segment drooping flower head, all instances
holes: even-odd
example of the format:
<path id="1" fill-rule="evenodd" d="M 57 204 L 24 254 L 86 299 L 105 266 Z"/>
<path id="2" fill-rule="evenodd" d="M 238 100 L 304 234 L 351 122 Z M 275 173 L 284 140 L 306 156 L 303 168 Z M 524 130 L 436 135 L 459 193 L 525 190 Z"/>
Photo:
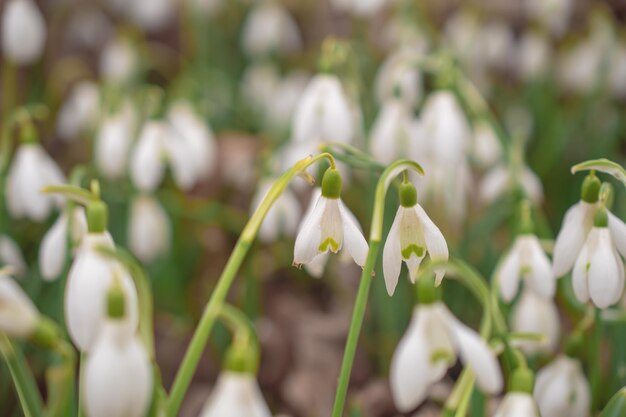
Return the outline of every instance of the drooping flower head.
<path id="1" fill-rule="evenodd" d="M 540 417 L 539 409 L 532 395 L 534 380 L 533 372 L 527 369 L 518 368 L 513 371 L 509 392 L 505 395 L 493 417 Z"/>
<path id="2" fill-rule="evenodd" d="M 16 65 L 28 65 L 34 63 L 42 54 L 45 45 L 46 35 L 46 26 L 45 21 L 40 11 L 33 0 L 10 0 L 5 3 L 2 18 L 2 50 L 5 57 Z"/>
<path id="3" fill-rule="evenodd" d="M 565 355 L 561 355 L 538 372 L 533 395 L 539 407 L 542 416 L 561 417 L 588 417 L 591 403 L 591 389 L 582 369 L 582 365 L 579 360 Z"/>

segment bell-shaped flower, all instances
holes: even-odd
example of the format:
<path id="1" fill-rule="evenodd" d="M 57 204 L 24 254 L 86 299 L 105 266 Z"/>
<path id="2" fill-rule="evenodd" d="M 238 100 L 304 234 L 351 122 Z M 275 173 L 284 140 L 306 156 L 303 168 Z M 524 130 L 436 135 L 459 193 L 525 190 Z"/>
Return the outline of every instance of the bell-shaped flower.
<path id="1" fill-rule="evenodd" d="M 111 180 L 116 180 L 121 178 L 125 174 L 136 121 L 136 116 L 134 108 L 131 102 L 126 102 L 119 111 L 104 116 L 99 127 L 94 146 L 95 148 L 94 153 L 95 163 L 102 174 L 107 178 Z"/>
<path id="2" fill-rule="evenodd" d="M 497 409 L 493 417 L 541 417 L 536 403 L 531 394 L 523 392 L 513 391 L 515 392 L 510 392 L 505 395 Z"/>
<path id="3" fill-rule="evenodd" d="M 406 264 L 408 269 L 411 282 L 415 282 L 420 264 L 428 252 L 431 261 L 447 260 L 449 255 L 447 244 L 445 239 L 439 228 L 435 225 L 417 201 L 417 195 L 414 185 L 407 183 L 401 186 L 400 195 L 400 204 L 386 240 L 383 251 L 383 268 L 385 283 L 389 295 L 393 295 L 397 284 L 403 260 Z M 436 272 L 436 282 L 440 283 L 446 271 L 441 270 Z"/>
<path id="4" fill-rule="evenodd" d="M 511 302 L 518 292 L 520 278 L 523 278 L 526 284 L 537 294 L 546 298 L 552 298 L 556 290 L 556 282 L 552 270 L 550 261 L 541 246 L 539 239 L 533 233 L 525 233 L 516 237 L 512 247 L 505 257 L 497 272 L 497 277 L 499 284 L 500 296 L 507 302 Z"/>
<path id="5" fill-rule="evenodd" d="M 565 215 L 559 232 L 557 236 L 553 252 L 553 270 L 556 277 L 560 277 L 566 274 L 572 269 L 589 233 L 592 228 L 594 215 L 598 205 L 594 202 L 588 202 L 581 199 L 578 203 L 568 209 Z"/>
<path id="6" fill-rule="evenodd" d="M 40 11 L 33 0 L 9 0 L 5 3 L 2 18 L 2 51 L 5 57 L 14 64 L 20 66 L 32 64 L 41 57 L 45 46 L 46 36 L 46 23 Z"/>
<path id="7" fill-rule="evenodd" d="M 6 266 L 10 266 L 13 272 L 18 276 L 22 275 L 27 271 L 27 267 L 20 248 L 15 241 L 8 236 L 4 235 L 0 235 L 0 265 Z"/>
<path id="8" fill-rule="evenodd" d="M 264 399 L 256 379 L 254 375 L 250 373 L 244 373 L 229 371 L 225 371 L 220 374 L 216 385 L 200 413 L 200 417 L 271 417 L 272 415 Z"/>
<path id="9" fill-rule="evenodd" d="M 31 336 L 36 329 L 39 318 L 39 313 L 35 305 L 14 280 L 4 272 L 0 270 L 0 332 L 5 333 L 10 336 L 20 338 L 27 338 Z"/>
<path id="10" fill-rule="evenodd" d="M 542 77 L 548 72 L 550 63 L 550 57 L 551 53 L 549 41 L 545 36 L 531 30 L 527 30 L 522 36 L 517 47 L 517 67 L 518 76 L 523 80 L 533 80 Z"/>
<path id="11" fill-rule="evenodd" d="M 364 266 L 368 250 L 368 246 L 355 217 L 343 204 L 340 197 L 341 185 L 341 177 L 337 170 L 330 168 L 325 172 L 322 184 L 322 192 L 312 212 L 303 220 L 294 245 L 294 265 L 307 264 L 321 254 L 329 252 L 337 253 L 344 246 L 358 266 Z"/>
<path id="12" fill-rule="evenodd" d="M 575 2 L 571 0 L 530 0 L 524 4 L 529 15 L 541 23 L 555 35 L 562 35 L 566 30 L 573 11 Z"/>
<path id="13" fill-rule="evenodd" d="M 608 224 L 608 216 L 605 208 L 599 208 L 595 213 L 594 225 L 588 235 L 575 263 L 572 275 L 574 292 L 578 300 L 584 303 L 590 300 L 599 308 L 605 308 L 615 303 L 621 298 L 624 287 L 624 264 L 616 249 Z"/>
<path id="14" fill-rule="evenodd" d="M 7 185 L 7 206 L 12 217 L 17 218 L 25 217 L 32 220 L 40 222 L 46 219 L 55 206 L 60 202 L 60 198 L 43 193 L 42 190 L 45 186 L 62 184 L 66 181 L 64 175 L 56 163 L 46 152 L 39 143 L 23 143 L 18 147 L 8 174 Z"/>
<path id="15" fill-rule="evenodd" d="M 132 80 L 135 76 L 139 67 L 139 60 L 136 52 L 128 40 L 119 37 L 109 42 L 104 48 L 101 53 L 99 63 L 99 72 L 104 81 L 114 84 L 124 84 Z"/>
<path id="16" fill-rule="evenodd" d="M 151 32 L 155 32 L 164 28 L 171 20 L 175 12 L 176 2 L 172 0 L 135 0 L 125 3 L 126 12 L 130 19 L 140 27 L 146 31 Z"/>
<path id="17" fill-rule="evenodd" d="M 86 81 L 82 81 L 73 88 L 59 111 L 57 119 L 56 131 L 60 138 L 66 141 L 70 141 L 76 138 L 80 134 L 93 127 L 99 114 L 100 100 L 100 94 L 97 86 L 94 82 Z"/>
<path id="18" fill-rule="evenodd" d="M 169 132 L 167 124 L 161 121 L 149 121 L 143 126 L 138 140 L 132 153 L 130 163 L 130 177 L 136 187 L 143 192 L 152 192 L 159 186 L 165 174 L 165 157 L 164 141 Z"/>
<path id="19" fill-rule="evenodd" d="M 243 25 L 242 42 L 243 49 L 248 56 L 255 57 L 260 57 L 269 55 L 273 53 L 288 53 L 296 51 L 301 48 L 302 44 L 301 36 L 297 25 L 293 18 L 285 8 L 281 4 L 271 0 L 265 0 L 257 4 L 250 12 Z"/>
<path id="20" fill-rule="evenodd" d="M 540 204 L 543 200 L 543 187 L 540 179 L 530 168 L 525 166 L 521 171 L 521 175 L 517 175 L 510 169 L 502 165 L 497 165 L 487 172 L 480 183 L 479 190 L 480 199 L 486 204 L 490 204 L 508 191 L 512 190 L 515 184 L 520 185 L 529 200 L 536 204 Z"/>
<path id="21" fill-rule="evenodd" d="M 541 352 L 552 352 L 557 346 L 561 328 L 558 309 L 552 299 L 540 296 L 530 289 L 524 289 L 511 314 L 511 327 L 514 332 L 533 334 L 542 336 L 542 341 L 522 341 L 516 342 L 516 346 L 527 354 L 535 354 Z"/>
<path id="22" fill-rule="evenodd" d="M 317 74 L 309 82 L 295 110 L 292 125 L 293 140 L 297 142 L 317 143 L 323 141 L 333 141 L 349 143 L 354 139 L 354 117 L 351 106 L 339 79 L 335 76 L 328 74 Z"/>
<path id="23" fill-rule="evenodd" d="M 375 81 L 375 90 L 378 102 L 383 103 L 396 98 L 405 104 L 408 109 L 412 109 L 415 105 L 422 97 L 423 92 L 422 79 L 422 75 L 418 65 L 418 60 L 422 52 L 413 47 L 405 46 L 392 53 L 388 57 L 381 65 L 378 71 Z"/>
<path id="24" fill-rule="evenodd" d="M 85 235 L 68 274 L 65 292 L 65 316 L 69 335 L 76 346 L 82 351 L 89 351 L 100 329 L 106 318 L 106 298 L 108 291 L 115 279 L 118 279 L 126 297 L 127 314 L 124 321 L 129 328 L 136 329 L 138 321 L 137 292 L 131 277 L 124 267 L 118 262 L 97 251 L 98 246 L 113 248 L 114 244 L 108 232 L 91 232 Z"/>
<path id="25" fill-rule="evenodd" d="M 297 197 L 291 189 L 287 188 L 283 192 L 273 204 L 262 223 L 258 233 L 261 241 L 268 243 L 274 242 L 281 236 L 295 236 L 302 215 L 302 211 Z M 273 184 L 271 179 L 262 180 L 253 199 L 251 207 L 253 212 L 261 204 Z"/>
<path id="26" fill-rule="evenodd" d="M 386 101 L 383 105 L 381 111 L 375 121 L 371 131 L 370 140 L 371 153 L 377 160 L 385 164 L 389 164 L 392 162 L 405 156 L 414 154 L 416 145 L 415 132 L 413 129 L 413 122 L 410 111 L 405 104 L 397 99 L 392 98 Z"/>
<path id="27" fill-rule="evenodd" d="M 44 236 L 39 249 L 39 265 L 42 276 L 45 280 L 50 281 L 54 280 L 60 276 L 66 263 L 68 243 L 73 247 L 77 247 L 80 243 L 82 238 L 87 232 L 87 222 L 83 207 L 75 207 L 70 211 L 64 210 Z"/>
<path id="28" fill-rule="evenodd" d="M 538 372 L 533 394 L 542 416 L 561 417 L 588 417 L 591 403 L 591 392 L 589 383 L 583 372 L 580 361 L 562 354 Z"/>
<path id="29" fill-rule="evenodd" d="M 473 370 L 478 386 L 487 393 L 494 394 L 502 390 L 502 375 L 495 355 L 484 340 L 474 331 L 459 321 L 442 302 L 438 301 L 433 303 L 417 305 L 414 309 L 412 319 L 392 358 L 390 373 L 391 392 L 397 408 L 402 412 L 407 412 L 415 408 L 426 399 L 432 386 L 443 378 L 448 370 L 456 361 L 457 353 L 466 366 Z"/>
<path id="30" fill-rule="evenodd" d="M 141 417 L 145 415 L 148 409 L 153 389 L 153 380 L 151 363 L 145 348 L 136 333 L 136 327 L 131 328 L 121 319 L 107 318 L 101 325 L 91 348 L 87 356 L 83 375 L 81 379 L 84 395 L 84 403 L 86 414 L 90 417 Z"/>
<path id="31" fill-rule="evenodd" d="M 153 196 L 143 195 L 135 198 L 132 202 L 129 223 L 128 240 L 131 251 L 144 263 L 150 263 L 158 256 L 167 252 L 170 246 L 170 242 L 171 228 L 169 219 L 165 210 Z"/>

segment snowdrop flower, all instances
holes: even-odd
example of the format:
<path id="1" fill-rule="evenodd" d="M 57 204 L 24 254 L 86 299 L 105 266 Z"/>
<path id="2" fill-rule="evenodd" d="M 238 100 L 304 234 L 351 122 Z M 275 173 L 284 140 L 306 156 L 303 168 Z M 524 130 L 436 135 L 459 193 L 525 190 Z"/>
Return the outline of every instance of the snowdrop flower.
<path id="1" fill-rule="evenodd" d="M 414 48 L 405 46 L 390 54 L 381 66 L 376 76 L 375 83 L 375 90 L 377 99 L 380 103 L 384 103 L 395 98 L 397 95 L 405 104 L 409 110 L 422 98 L 422 74 L 418 67 L 417 63 L 422 53 Z"/>
<path id="2" fill-rule="evenodd" d="M 412 125 L 412 121 L 410 112 L 405 104 L 399 100 L 392 98 L 385 102 L 380 112 L 373 125 L 370 138 L 371 153 L 376 159 L 385 164 L 388 164 L 403 156 L 414 154 L 416 145 L 415 132 Z"/>
<path id="3" fill-rule="evenodd" d="M 507 302 L 511 302 L 518 292 L 520 278 L 523 278 L 525 282 L 536 294 L 546 298 L 552 298 L 556 290 L 556 282 L 552 270 L 550 261 L 541 246 L 539 239 L 533 233 L 523 233 L 516 238 L 510 250 L 504 259 L 498 271 L 497 276 L 499 282 L 500 296 Z"/>
<path id="4" fill-rule="evenodd" d="M 137 142 L 131 156 L 130 165 L 130 177 L 136 187 L 143 192 L 151 192 L 155 190 L 161 182 L 165 174 L 165 154 L 164 143 L 170 132 L 166 123 L 162 121 L 150 120 L 144 124 Z"/>
<path id="5" fill-rule="evenodd" d="M 353 140 L 354 132 L 354 120 L 351 106 L 338 78 L 329 74 L 317 74 L 310 80 L 295 110 L 292 124 L 293 140 L 297 142 L 309 142 L 317 143 L 323 141 L 335 141 L 348 143 Z"/>
<path id="6" fill-rule="evenodd" d="M 95 141 L 95 148 L 94 152 L 95 162 L 98 168 L 107 179 L 112 180 L 120 179 L 126 171 L 130 147 L 132 143 L 132 137 L 136 119 L 135 110 L 131 102 L 125 102 L 121 109 L 114 113 L 105 116 L 100 125 Z"/>
<path id="7" fill-rule="evenodd" d="M 60 109 L 58 116 L 56 129 L 57 133 L 61 139 L 68 141 L 75 139 L 78 135 L 94 125 L 99 114 L 100 98 L 98 88 L 96 84 L 90 81 L 82 81 L 74 87 Z"/>
<path id="8" fill-rule="evenodd" d="M 223 371 L 219 377 L 216 386 L 208 399 L 201 412 L 199 417 L 271 417 L 272 415 L 264 399 L 254 375 L 250 373 L 244 373 L 229 371 Z"/>
<path id="9" fill-rule="evenodd" d="M 386 240 L 383 252 L 383 268 L 386 287 L 389 295 L 393 295 L 397 284 L 403 260 L 406 263 L 412 284 L 415 282 L 420 264 L 427 252 L 432 261 L 447 260 L 449 255 L 447 244 L 443 235 L 439 229 L 428 216 L 424 210 L 417 202 L 417 194 L 414 186 L 409 183 L 401 184 L 400 195 L 400 205 Z M 446 271 L 436 271 L 436 282 L 440 283 Z"/>
<path id="10" fill-rule="evenodd" d="M 527 354 L 535 354 L 541 352 L 551 352 L 556 348 L 560 333 L 560 323 L 558 310 L 553 300 L 536 294 L 535 292 L 529 289 L 524 289 L 521 295 L 511 314 L 511 327 L 513 331 L 523 333 L 531 333 L 541 335 L 545 338 L 543 342 L 525 341 L 517 343 L 518 347 Z"/>
<path id="11" fill-rule="evenodd" d="M 529 167 L 524 166 L 520 175 L 515 175 L 512 170 L 502 165 L 497 165 L 486 173 L 479 186 L 479 195 L 484 204 L 492 204 L 496 199 L 512 189 L 512 186 L 517 185 L 521 186 L 528 199 L 535 204 L 540 204 L 543 200 L 543 187 L 539 178 Z"/>
<path id="12" fill-rule="evenodd" d="M 158 256 L 167 252 L 170 244 L 171 227 L 167 214 L 163 208 L 153 196 L 143 195 L 135 198 L 132 202 L 129 223 L 128 240 L 131 251 L 144 263 L 150 263 Z"/>
<path id="13" fill-rule="evenodd" d="M 134 0 L 126 3 L 126 11 L 131 20 L 143 29 L 151 32 L 155 32 L 164 28 L 169 22 L 175 11 L 175 4 L 173 0 Z"/>
<path id="14" fill-rule="evenodd" d="M 567 28 L 568 23 L 573 10 L 573 4 L 572 0 L 532 0 L 525 3 L 529 15 L 533 17 L 543 24 L 543 25 L 551 30 L 554 35 L 562 35 Z"/>
<path id="15" fill-rule="evenodd" d="M 124 293 L 127 312 L 124 321 L 129 328 L 136 329 L 138 321 L 137 292 L 131 277 L 124 267 L 118 262 L 98 252 L 97 247 L 101 246 L 113 248 L 114 244 L 110 235 L 102 226 L 107 220 L 91 220 L 97 216 L 106 217 L 102 215 L 92 213 L 99 209 L 88 207 L 88 218 L 89 232 L 84 238 L 68 274 L 65 292 L 65 316 L 69 335 L 76 346 L 82 351 L 89 351 L 106 318 L 106 306 L 107 294 L 114 281 L 118 280 Z"/>
<path id="16" fill-rule="evenodd" d="M 24 339 L 30 337 L 36 329 L 39 318 L 39 313 L 34 304 L 15 281 L 3 271 L 0 274 L 0 332 L 5 333 L 10 336 Z"/>
<path id="17" fill-rule="evenodd" d="M 85 398 L 85 409 L 88 417 L 143 417 L 147 411 L 152 394 L 152 367 L 146 350 L 136 333 L 136 329 L 128 327 L 122 318 L 107 318 L 101 325 L 85 363 L 84 376 L 81 380 L 83 386 Z"/>
<path id="18" fill-rule="evenodd" d="M 599 308 L 605 308 L 615 303 L 621 298 L 624 286 L 624 265 L 616 249 L 609 227 L 607 210 L 603 207 L 596 210 L 594 218 L 594 225 L 589 233 L 574 265 L 572 277 L 574 292 L 578 300 L 584 303 L 590 300 Z"/>
<path id="19" fill-rule="evenodd" d="M 75 207 L 70 211 L 64 210 L 44 236 L 39 249 L 39 264 L 42 276 L 45 280 L 50 281 L 54 280 L 59 277 L 62 272 L 66 259 L 66 254 L 68 243 L 68 233 L 71 244 L 71 248 L 77 246 L 87 231 L 87 222 L 83 207 Z M 70 222 L 72 228 L 70 234 L 69 232 Z"/>
<path id="20" fill-rule="evenodd" d="M 296 195 L 288 187 L 277 199 L 267 214 L 259 230 L 259 237 L 261 241 L 268 243 L 276 241 L 282 235 L 295 236 L 302 213 L 299 202 Z M 273 184 L 273 180 L 262 180 L 254 197 L 251 206 L 253 212 L 261 204 Z"/>
<path id="21" fill-rule="evenodd" d="M 355 262 L 360 266 L 364 265 L 368 250 L 368 246 L 355 217 L 343 204 L 340 197 L 341 187 L 341 176 L 335 168 L 329 168 L 324 175 L 322 182 L 322 191 L 311 214 L 304 219 L 297 236 L 294 247 L 294 265 L 307 264 L 321 254 L 329 252 L 337 253 L 344 245 Z"/>
<path id="22" fill-rule="evenodd" d="M 8 172 L 7 187 L 7 205 L 12 218 L 27 218 L 31 220 L 40 222 L 46 219 L 54 207 L 60 203 L 60 199 L 46 194 L 41 191 L 46 185 L 57 185 L 65 182 L 65 177 L 55 161 L 50 157 L 39 143 L 30 142 L 20 144 L 14 156 L 13 162 Z"/>
<path id="23" fill-rule="evenodd" d="M 0 264 L 10 266 L 16 275 L 23 275 L 27 268 L 21 250 L 15 241 L 8 236 L 4 235 L 0 235 Z"/>
<path id="24" fill-rule="evenodd" d="M 139 63 L 135 51 L 129 41 L 119 37 L 109 42 L 104 48 L 100 56 L 99 65 L 99 71 L 104 81 L 115 84 L 124 84 L 130 81 L 135 75 L 139 67 Z"/>
<path id="25" fill-rule="evenodd" d="M 407 331 L 401 340 L 392 358 L 390 373 L 391 392 L 398 411 L 407 412 L 415 408 L 425 400 L 431 387 L 445 376 L 447 370 L 456 362 L 457 352 L 465 364 L 471 368 L 476 376 L 478 386 L 487 393 L 494 394 L 502 390 L 502 375 L 495 355 L 477 333 L 460 322 L 440 300 L 430 303 L 421 303 L 414 308 L 413 317 Z"/>
<path id="26" fill-rule="evenodd" d="M 536 403 L 532 396 L 529 393 L 513 391 L 506 394 L 502 400 L 496 412 L 493 417 L 541 417 Z"/>
<path id="27" fill-rule="evenodd" d="M 345 12 L 348 12 L 356 16 L 365 17 L 371 17 L 382 9 L 389 0 L 332 0 L 331 5 L 338 10 Z"/>
<path id="28" fill-rule="evenodd" d="M 517 49 L 518 64 L 516 66 L 520 78 L 524 80 L 530 80 L 538 78 L 546 74 L 549 68 L 550 58 L 550 46 L 547 39 L 543 36 L 533 31 L 526 31 L 523 35 L 519 42 Z"/>
<path id="29" fill-rule="evenodd" d="M 5 4 L 2 19 L 2 50 L 6 58 L 18 66 L 28 65 L 34 63 L 42 55 L 46 39 L 46 23 L 40 11 L 33 0 L 8 0 Z"/>
<path id="30" fill-rule="evenodd" d="M 480 167 L 484 168 L 492 166 L 499 161 L 502 155 L 502 151 L 501 144 L 494 129 L 484 120 L 480 120 L 475 125 L 473 131 L 473 140 L 472 153 L 476 161 Z"/>
<path id="31" fill-rule="evenodd" d="M 576 359 L 567 356 L 561 355 L 548 365 L 540 370 L 537 374 L 536 382 L 533 395 L 543 416 L 560 417 L 588 417 L 589 413 L 591 398 L 590 386 L 582 370 L 580 362 Z"/>
<path id="32" fill-rule="evenodd" d="M 626 98 L 626 44 L 623 40 L 622 43 L 616 47 L 612 57 L 612 61 L 610 66 L 609 81 L 611 88 L 611 92 L 617 97 L 624 99 Z"/>
<path id="33" fill-rule="evenodd" d="M 261 2 L 251 10 L 243 25 L 242 46 L 246 54 L 252 57 L 256 57 L 268 55 L 274 52 L 287 53 L 295 51 L 301 48 L 302 42 L 299 30 L 295 21 L 286 9 L 276 2 L 270 0 Z"/>

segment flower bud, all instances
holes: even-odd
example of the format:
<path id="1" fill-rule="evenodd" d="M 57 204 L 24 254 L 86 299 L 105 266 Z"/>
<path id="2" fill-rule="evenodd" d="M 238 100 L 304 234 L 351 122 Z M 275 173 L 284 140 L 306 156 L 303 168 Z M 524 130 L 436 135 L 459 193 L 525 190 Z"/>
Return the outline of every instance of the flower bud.
<path id="1" fill-rule="evenodd" d="M 581 189 L 581 200 L 582 200 L 588 203 L 594 203 L 598 201 L 600 186 L 601 188 L 601 182 L 595 174 L 590 174 L 585 177 Z"/>

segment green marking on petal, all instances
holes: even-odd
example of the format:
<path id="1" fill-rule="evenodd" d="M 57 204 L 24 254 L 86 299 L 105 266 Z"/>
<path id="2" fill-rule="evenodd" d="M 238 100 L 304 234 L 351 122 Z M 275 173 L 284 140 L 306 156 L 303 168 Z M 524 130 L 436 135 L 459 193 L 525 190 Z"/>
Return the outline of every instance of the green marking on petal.
<path id="1" fill-rule="evenodd" d="M 430 358 L 432 363 L 434 363 L 442 360 L 449 364 L 453 364 L 456 360 L 456 359 L 453 353 L 447 350 L 443 349 L 439 349 L 434 351 L 433 351 Z"/>
<path id="2" fill-rule="evenodd" d="M 413 253 L 418 257 L 422 257 L 424 254 L 425 249 L 422 247 L 415 244 L 411 244 L 404 248 L 401 252 L 403 259 L 407 259 L 408 260 L 411 256 L 412 252 Z"/>
<path id="3" fill-rule="evenodd" d="M 321 252 L 325 252 L 329 250 L 329 247 L 331 251 L 335 253 L 338 252 L 339 248 L 339 243 L 337 242 L 333 239 L 329 237 L 325 240 L 319 245 L 318 250 Z"/>

